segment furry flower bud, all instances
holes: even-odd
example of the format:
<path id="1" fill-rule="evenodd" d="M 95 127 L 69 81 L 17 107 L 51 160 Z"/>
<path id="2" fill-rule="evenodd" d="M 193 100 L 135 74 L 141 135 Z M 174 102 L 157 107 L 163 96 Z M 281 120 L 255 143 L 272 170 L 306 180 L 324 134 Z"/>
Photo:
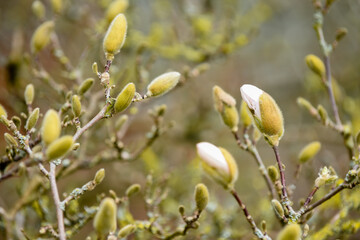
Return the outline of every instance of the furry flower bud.
<path id="1" fill-rule="evenodd" d="M 63 8 L 63 0 L 51 0 L 51 5 L 54 12 L 58 14 L 61 13 L 61 12 Z"/>
<path id="2" fill-rule="evenodd" d="M 258 128 L 263 134 L 268 142 L 273 146 L 277 146 L 284 133 L 284 126 L 283 117 L 281 111 L 275 101 L 270 95 L 258 88 L 254 86 L 249 84 L 244 84 L 240 89 L 241 95 L 244 101 L 246 102 L 249 109 L 254 118 L 255 123 Z"/>
<path id="3" fill-rule="evenodd" d="M 118 238 L 124 238 L 135 232 L 136 228 L 136 225 L 132 224 L 128 224 L 130 225 L 127 225 L 120 229 L 119 233 L 118 234 Z"/>
<path id="4" fill-rule="evenodd" d="M 133 99 L 135 94 L 136 88 L 134 83 L 128 83 L 119 94 L 116 99 L 114 106 L 115 111 L 116 113 L 124 111 L 131 103 Z"/>
<path id="5" fill-rule="evenodd" d="M 274 166 L 270 166 L 267 168 L 268 174 L 270 178 L 273 182 L 277 181 L 279 178 L 279 173 L 278 169 Z"/>
<path id="6" fill-rule="evenodd" d="M 113 60 L 114 56 L 114 55 L 118 53 L 122 47 L 125 41 L 127 30 L 127 22 L 126 18 L 124 14 L 118 14 L 112 21 L 107 31 L 103 41 L 103 49 L 107 60 Z"/>
<path id="7" fill-rule="evenodd" d="M 49 146 L 46 151 L 47 160 L 53 160 L 61 157 L 65 155 L 72 147 L 74 142 L 72 136 L 68 135 L 69 136 L 64 136 L 52 142 Z"/>
<path id="8" fill-rule="evenodd" d="M 6 142 L 8 145 L 17 147 L 18 145 L 18 144 L 14 137 L 8 133 L 5 133 L 4 136 L 4 138 Z"/>
<path id="9" fill-rule="evenodd" d="M 215 108 L 220 114 L 224 123 L 235 133 L 238 129 L 239 117 L 238 112 L 236 108 L 236 100 L 230 95 L 224 91 L 218 86 L 214 86 L 213 89 L 213 97 L 215 105 Z"/>
<path id="10" fill-rule="evenodd" d="M 305 57 L 305 59 L 306 63 L 310 70 L 314 72 L 316 74 L 321 77 L 325 76 L 325 67 L 323 61 L 318 57 L 312 54 L 310 54 Z"/>
<path id="11" fill-rule="evenodd" d="M 48 145 L 59 137 L 61 132 L 61 124 L 60 119 L 58 114 L 55 110 L 51 109 L 47 111 L 43 120 L 41 132 L 42 139 L 46 145 Z"/>
<path id="12" fill-rule="evenodd" d="M 119 13 L 124 13 L 127 8 L 128 8 L 129 4 L 128 0 L 115 0 L 111 2 L 107 9 L 106 14 L 106 19 L 109 24 Z"/>
<path id="13" fill-rule="evenodd" d="M 24 96 L 26 104 L 28 105 L 32 104 L 34 97 L 35 93 L 33 84 L 28 84 L 25 89 Z"/>
<path id="14" fill-rule="evenodd" d="M 33 12 L 37 18 L 38 17 L 39 19 L 43 19 L 45 15 L 45 8 L 42 2 L 37 0 L 33 2 L 31 7 Z"/>
<path id="15" fill-rule="evenodd" d="M 130 186 L 129 186 L 126 191 L 126 193 L 125 193 L 127 197 L 130 197 L 139 192 L 141 188 L 140 184 L 134 184 Z"/>
<path id="16" fill-rule="evenodd" d="M 89 78 L 87 79 L 82 83 L 78 89 L 78 91 L 77 91 L 80 96 L 84 95 L 92 86 L 94 82 L 94 79 L 93 78 Z"/>
<path id="17" fill-rule="evenodd" d="M 37 108 L 33 110 L 27 120 L 25 127 L 25 129 L 29 131 L 30 130 L 34 127 L 35 127 L 36 124 L 38 120 L 39 116 L 39 108 Z"/>
<path id="18" fill-rule="evenodd" d="M 238 175 L 238 170 L 237 165 L 234 159 L 230 153 L 226 150 L 220 147 L 216 147 L 216 146 L 210 143 L 206 142 L 202 142 L 197 144 L 197 152 L 199 156 L 202 160 L 204 170 L 208 173 L 209 176 L 222 185 L 226 188 L 232 187 L 232 186 L 237 179 Z"/>
<path id="19" fill-rule="evenodd" d="M 102 237 L 107 235 L 107 234 L 115 231 L 116 230 L 117 220 L 116 221 L 117 207 L 115 201 L 111 198 L 107 198 L 103 199 L 99 207 L 99 209 L 95 216 L 94 220 L 93 225 L 98 235 Z"/>
<path id="20" fill-rule="evenodd" d="M 278 200 L 274 199 L 271 202 L 271 204 L 275 212 L 278 217 L 283 218 L 284 216 L 284 210 L 281 204 Z"/>
<path id="21" fill-rule="evenodd" d="M 169 72 L 161 75 L 155 78 L 148 86 L 146 96 L 151 97 L 160 96 L 168 92 L 172 89 L 177 85 L 180 78 L 181 74 L 177 72 Z"/>
<path id="22" fill-rule="evenodd" d="M 4 107 L 0 104 L 0 116 L 4 116 L 6 119 L 7 117 L 8 116 L 6 111 Z"/>
<path id="23" fill-rule="evenodd" d="M 79 117 L 81 112 L 81 104 L 79 96 L 75 95 L 73 95 L 72 100 L 72 111 L 75 117 Z"/>
<path id="24" fill-rule="evenodd" d="M 31 48 L 32 52 L 36 54 L 37 53 L 47 46 L 50 40 L 50 37 L 53 31 L 54 27 L 54 22 L 52 21 L 47 21 L 43 23 L 35 30 L 35 31 L 32 37 L 31 42 Z"/>
<path id="25" fill-rule="evenodd" d="M 277 240 L 300 240 L 302 235 L 301 227 L 297 224 L 292 223 L 290 224 L 289 224 L 281 231 L 277 237 Z"/>
<path id="26" fill-rule="evenodd" d="M 319 151 L 321 147 L 321 143 L 317 141 L 314 141 L 305 146 L 301 151 L 298 157 L 298 159 L 301 164 L 305 163 L 316 155 Z"/>
<path id="27" fill-rule="evenodd" d="M 208 203 L 209 199 L 209 193 L 207 188 L 204 184 L 200 183 L 201 184 L 197 184 L 195 188 L 195 192 L 194 194 L 195 198 L 196 206 L 199 212 L 203 211 L 206 207 Z"/>
<path id="28" fill-rule="evenodd" d="M 101 169 L 97 171 L 94 178 L 94 182 L 97 184 L 100 184 L 103 180 L 105 176 L 105 172 L 104 168 L 101 168 Z"/>

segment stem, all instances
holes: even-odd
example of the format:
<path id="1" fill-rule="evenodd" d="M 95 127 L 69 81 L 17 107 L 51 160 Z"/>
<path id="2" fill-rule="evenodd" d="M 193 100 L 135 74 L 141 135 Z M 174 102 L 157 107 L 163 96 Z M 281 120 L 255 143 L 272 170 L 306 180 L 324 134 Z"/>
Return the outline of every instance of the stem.
<path id="1" fill-rule="evenodd" d="M 64 225 L 63 212 L 60 207 L 60 200 L 57 187 L 56 180 L 56 174 L 55 169 L 56 171 L 56 166 L 54 163 L 50 163 L 50 170 L 49 177 L 52 194 L 56 208 L 57 216 L 58 227 L 59 237 L 60 240 L 66 240 L 65 228 Z"/>

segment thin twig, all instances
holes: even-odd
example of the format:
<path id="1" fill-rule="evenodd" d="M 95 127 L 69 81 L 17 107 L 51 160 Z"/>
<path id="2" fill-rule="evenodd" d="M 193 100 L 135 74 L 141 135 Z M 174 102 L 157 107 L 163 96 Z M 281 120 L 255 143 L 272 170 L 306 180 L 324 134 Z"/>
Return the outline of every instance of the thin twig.
<path id="1" fill-rule="evenodd" d="M 310 203 L 313 198 L 314 195 L 319 188 L 320 187 L 314 187 L 313 189 L 307 198 L 303 206 L 304 207 L 305 207 Z"/>

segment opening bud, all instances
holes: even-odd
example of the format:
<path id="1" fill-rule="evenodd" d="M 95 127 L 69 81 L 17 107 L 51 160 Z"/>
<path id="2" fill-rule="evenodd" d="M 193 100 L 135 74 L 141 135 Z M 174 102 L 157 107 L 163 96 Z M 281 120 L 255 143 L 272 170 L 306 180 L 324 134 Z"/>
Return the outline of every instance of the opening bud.
<path id="1" fill-rule="evenodd" d="M 240 118 L 242 123 L 245 128 L 250 126 L 251 125 L 253 121 L 251 115 L 251 114 L 247 105 L 245 101 L 241 101 L 240 110 Z"/>
<path id="2" fill-rule="evenodd" d="M 124 14 L 118 14 L 112 21 L 107 31 L 103 41 L 103 49 L 107 60 L 113 60 L 114 56 L 114 55 L 118 53 L 122 47 L 125 41 L 127 30 L 127 22 L 126 18 Z"/>
<path id="3" fill-rule="evenodd" d="M 52 142 L 49 146 L 46 151 L 46 156 L 48 161 L 52 160 L 57 159 L 65 155 L 71 149 L 74 142 L 72 136 L 71 136 L 67 135 L 69 136 L 64 136 Z"/>
<path id="4" fill-rule="evenodd" d="M 314 72 L 316 74 L 321 77 L 324 77 L 325 75 L 325 67 L 323 61 L 318 57 L 312 54 L 310 54 L 305 57 L 305 61 L 310 70 Z"/>
<path id="5" fill-rule="evenodd" d="M 165 94 L 175 87 L 177 85 L 180 78 L 181 74 L 177 72 L 169 72 L 161 75 L 154 79 L 148 86 L 146 96 L 151 97 L 160 96 Z"/>
<path id="6" fill-rule="evenodd" d="M 53 31 L 54 27 L 54 22 L 52 21 L 47 21 L 43 23 L 35 30 L 35 31 L 32 37 L 31 42 L 31 49 L 34 54 L 38 53 L 40 51 L 47 46 L 50 41 L 50 37 Z"/>
<path id="7" fill-rule="evenodd" d="M 41 130 L 41 134 L 43 142 L 47 145 L 54 141 L 55 140 L 60 136 L 61 130 L 61 124 L 60 119 L 58 114 L 55 110 L 51 109 L 49 110 L 48 110 L 44 117 Z"/>
<path id="8" fill-rule="evenodd" d="M 99 209 L 95 216 L 94 220 L 93 225 L 98 235 L 102 237 L 108 235 L 108 234 L 113 232 L 116 230 L 117 222 L 116 217 L 117 211 L 117 207 L 115 201 L 111 198 L 107 198 L 103 199 L 99 207 Z"/>
<path id="9" fill-rule="evenodd" d="M 298 158 L 299 162 L 299 163 L 303 164 L 307 162 L 307 161 L 311 159 L 318 153 L 321 148 L 321 144 L 319 141 L 315 141 L 310 143 L 303 148 L 299 154 Z"/>
<path id="10" fill-rule="evenodd" d="M 203 211 L 206 207 L 208 203 L 209 199 L 209 193 L 207 188 L 204 184 L 200 183 L 201 184 L 197 184 L 195 188 L 195 192 L 194 194 L 195 198 L 196 206 L 199 212 Z"/>
<path id="11" fill-rule="evenodd" d="M 25 127 L 25 129 L 29 131 L 30 130 L 35 127 L 36 124 L 39 118 L 39 108 L 37 108 L 33 110 L 27 120 Z"/>
<path id="12" fill-rule="evenodd" d="M 326 168 L 328 167 L 324 167 L 322 168 L 321 168 L 318 175 L 319 175 L 317 179 L 315 181 L 315 187 L 319 188 L 320 187 L 326 184 L 331 183 L 338 179 L 338 177 L 336 173 L 332 167 Z"/>

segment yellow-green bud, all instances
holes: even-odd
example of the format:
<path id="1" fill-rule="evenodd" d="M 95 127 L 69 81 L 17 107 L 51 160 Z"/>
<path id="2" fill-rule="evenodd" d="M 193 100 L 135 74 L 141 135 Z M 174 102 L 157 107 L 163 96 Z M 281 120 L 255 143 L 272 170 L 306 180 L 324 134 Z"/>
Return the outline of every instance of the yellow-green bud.
<path id="1" fill-rule="evenodd" d="M 284 216 L 284 210 L 281 204 L 278 200 L 274 199 L 271 202 L 273 208 L 278 217 L 283 218 Z"/>
<path id="2" fill-rule="evenodd" d="M 94 179 L 95 184 L 100 184 L 103 180 L 105 176 L 105 172 L 104 168 L 102 168 L 96 172 Z"/>
<path id="3" fill-rule="evenodd" d="M 297 224 L 292 223 L 290 224 L 289 224 L 281 231 L 277 237 L 277 240 L 300 240 L 302 235 L 301 227 Z"/>
<path id="4" fill-rule="evenodd" d="M 73 95 L 72 100 L 72 111 L 75 117 L 79 117 L 81 113 L 81 104 L 79 96 L 75 95 Z"/>
<path id="5" fill-rule="evenodd" d="M 32 10 L 36 17 L 40 18 L 38 19 L 43 19 L 45 15 L 45 8 L 42 2 L 37 0 L 32 3 Z"/>
<path id="6" fill-rule="evenodd" d="M 18 145 L 18 144 L 14 137 L 8 133 L 5 133 L 4 136 L 4 138 L 6 142 L 8 145 L 17 147 Z"/>
<path id="7" fill-rule="evenodd" d="M 185 207 L 182 205 L 180 205 L 178 209 L 179 212 L 181 216 L 184 216 L 185 214 Z"/>
<path id="8" fill-rule="evenodd" d="M 241 101 L 240 110 L 240 117 L 242 124 L 243 122 L 244 127 L 248 127 L 252 124 L 253 120 L 251 116 L 251 114 L 247 105 L 245 101 Z"/>
<path id="9" fill-rule="evenodd" d="M 118 131 L 122 128 L 122 126 L 126 123 L 128 119 L 128 115 L 123 115 L 116 121 L 115 126 L 115 130 Z"/>
<path id="10" fill-rule="evenodd" d="M 313 105 L 307 100 L 301 97 L 299 97 L 298 99 L 297 97 L 297 102 L 299 106 L 303 107 L 308 110 L 311 114 L 317 114 L 317 111 L 315 107 L 313 107 Z"/>
<path id="11" fill-rule="evenodd" d="M 217 86 L 213 86 L 213 97 L 215 105 L 215 108 L 220 114 L 224 123 L 233 131 L 236 132 L 238 129 L 239 116 L 236 107 L 236 100 L 230 95 Z"/>
<path id="12" fill-rule="evenodd" d="M 95 61 L 92 65 L 92 69 L 95 74 L 99 74 L 98 70 L 98 66 L 96 62 Z"/>
<path id="13" fill-rule="evenodd" d="M 51 5 L 54 12 L 58 14 L 61 13 L 61 12 L 63 8 L 63 0 L 51 0 Z"/>
<path id="14" fill-rule="evenodd" d="M 254 86 L 249 84 L 244 84 L 240 89 L 243 100 L 247 103 L 249 109 L 254 118 L 257 128 L 262 132 L 269 144 L 273 146 L 277 146 L 284 133 L 284 123 L 282 114 L 280 109 L 274 99 L 270 95 L 258 88 Z"/>
<path id="15" fill-rule="evenodd" d="M 35 127 L 36 124 L 38 120 L 39 116 L 39 108 L 37 108 L 33 110 L 29 116 L 26 123 L 25 128 L 25 129 L 29 131 L 30 130 Z"/>
<path id="16" fill-rule="evenodd" d="M 319 114 L 323 124 L 326 125 L 327 125 L 328 121 L 328 114 L 326 110 L 322 105 L 318 105 L 317 110 Z"/>
<path id="17" fill-rule="evenodd" d="M 195 198 L 196 208 L 197 208 L 199 212 L 203 211 L 206 207 L 208 203 L 209 199 L 209 193 L 207 188 L 204 184 L 200 183 L 201 184 L 197 184 L 195 188 L 195 194 L 194 192 Z"/>
<path id="18" fill-rule="evenodd" d="M 125 110 L 126 110 L 127 107 L 129 107 L 133 99 L 135 94 L 136 88 L 134 83 L 130 83 L 126 85 L 119 94 L 116 99 L 114 106 L 115 113 L 121 112 Z"/>
<path id="19" fill-rule="evenodd" d="M 133 184 L 127 188 L 126 193 L 125 193 L 127 197 L 131 197 L 132 196 L 140 191 L 141 187 L 139 184 Z"/>
<path id="20" fill-rule="evenodd" d="M 11 120 L 15 125 L 17 129 L 20 129 L 21 125 L 21 119 L 17 116 L 13 116 L 11 119 Z"/>
<path id="21" fill-rule="evenodd" d="M 136 225 L 132 224 L 128 224 L 130 225 L 127 225 L 120 229 L 118 234 L 118 238 L 124 238 L 135 232 L 136 228 Z"/>
<path id="22" fill-rule="evenodd" d="M 36 54 L 37 53 L 47 46 L 50 41 L 50 37 L 53 31 L 54 26 L 54 22 L 52 21 L 47 21 L 43 23 L 35 30 L 35 31 L 32 37 L 31 42 L 31 48 L 32 52 Z"/>
<path id="23" fill-rule="evenodd" d="M 122 47 L 125 41 L 127 30 L 127 22 L 126 18 L 124 14 L 118 14 L 112 21 L 108 29 L 104 38 L 103 45 L 103 49 L 107 60 L 113 60 L 114 56 L 114 55 L 118 53 Z"/>
<path id="24" fill-rule="evenodd" d="M 94 79 L 93 78 L 89 78 L 87 79 L 82 83 L 78 89 L 78 91 L 77 91 L 79 95 L 82 95 L 86 93 L 92 86 L 94 82 Z"/>
<path id="25" fill-rule="evenodd" d="M 274 166 L 270 166 L 267 168 L 268 174 L 270 178 L 273 182 L 277 181 L 279 178 L 279 173 L 278 169 Z"/>
<path id="26" fill-rule="evenodd" d="M 147 91 L 146 96 L 151 97 L 160 96 L 168 92 L 172 89 L 177 85 L 180 78 L 181 74 L 177 72 L 169 72 L 161 75 L 155 78 L 147 87 Z"/>
<path id="27" fill-rule="evenodd" d="M 129 4 L 128 0 L 115 0 L 111 2 L 107 9 L 106 14 L 106 19 L 109 24 L 119 13 L 124 13 L 127 8 L 128 8 Z"/>
<path id="28" fill-rule="evenodd" d="M 305 59 L 306 63 L 310 70 L 311 70 L 316 74 L 321 77 L 323 77 L 325 74 L 325 67 L 323 61 L 318 57 L 314 55 L 310 54 L 308 55 L 307 55 Z"/>
<path id="29" fill-rule="evenodd" d="M 26 104 L 28 105 L 32 104 L 32 101 L 33 103 L 35 93 L 33 84 L 28 84 L 25 89 L 24 96 Z"/>
<path id="30" fill-rule="evenodd" d="M 103 199 L 99 207 L 99 209 L 95 216 L 94 220 L 93 225 L 99 237 L 100 236 L 106 236 L 108 233 L 115 232 L 117 224 L 116 216 L 117 214 L 117 207 L 115 201 L 111 198 L 107 198 Z"/>
<path id="31" fill-rule="evenodd" d="M 41 134 L 43 142 L 47 145 L 54 141 L 55 140 L 60 136 L 61 130 L 61 124 L 60 119 L 58 114 L 55 110 L 51 109 L 49 110 L 48 110 L 44 117 L 41 130 Z"/>
<path id="32" fill-rule="evenodd" d="M 336 41 L 340 41 L 341 40 L 347 35 L 348 31 L 346 28 L 339 28 L 336 32 Z"/>
<path id="33" fill-rule="evenodd" d="M 50 160 L 57 159 L 63 156 L 71 149 L 74 142 L 72 136 L 68 135 L 66 136 L 64 136 L 52 142 L 48 147 L 46 151 L 47 160 Z"/>
<path id="34" fill-rule="evenodd" d="M 301 151 L 298 157 L 299 163 L 304 164 L 302 163 L 306 163 L 309 160 L 313 158 L 319 151 L 321 147 L 321 143 L 317 141 L 314 141 L 305 146 Z"/>
<path id="35" fill-rule="evenodd" d="M 4 116 L 6 119 L 7 117 L 8 116 L 6 111 L 4 107 L 0 104 L 0 116 Z"/>

